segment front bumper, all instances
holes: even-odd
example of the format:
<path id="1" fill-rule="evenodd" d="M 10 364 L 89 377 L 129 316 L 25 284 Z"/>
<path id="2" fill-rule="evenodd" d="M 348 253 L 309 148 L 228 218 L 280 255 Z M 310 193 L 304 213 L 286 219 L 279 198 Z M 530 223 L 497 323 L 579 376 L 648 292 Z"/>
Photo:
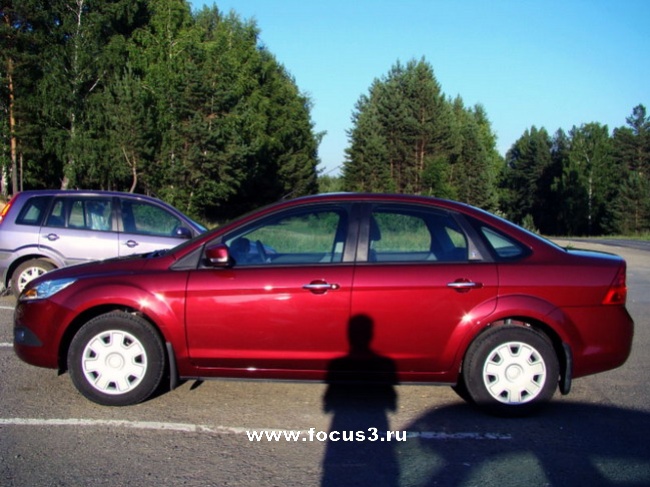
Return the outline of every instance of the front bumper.
<path id="1" fill-rule="evenodd" d="M 14 350 L 17 356 L 26 363 L 40 367 L 53 368 L 59 368 L 59 348 L 61 340 L 60 323 L 57 319 L 60 313 L 51 301 L 44 300 L 24 303 L 18 302 L 14 312 Z"/>

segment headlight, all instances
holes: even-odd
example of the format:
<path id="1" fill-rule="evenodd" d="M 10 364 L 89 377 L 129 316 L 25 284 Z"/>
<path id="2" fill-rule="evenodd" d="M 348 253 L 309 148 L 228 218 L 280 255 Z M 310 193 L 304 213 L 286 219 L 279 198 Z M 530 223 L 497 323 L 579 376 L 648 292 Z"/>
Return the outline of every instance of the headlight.
<path id="1" fill-rule="evenodd" d="M 19 300 L 23 301 L 39 299 L 45 299 L 50 297 L 72 284 L 76 281 L 76 278 L 64 278 L 60 279 L 46 280 L 35 286 L 27 289 L 20 295 Z"/>

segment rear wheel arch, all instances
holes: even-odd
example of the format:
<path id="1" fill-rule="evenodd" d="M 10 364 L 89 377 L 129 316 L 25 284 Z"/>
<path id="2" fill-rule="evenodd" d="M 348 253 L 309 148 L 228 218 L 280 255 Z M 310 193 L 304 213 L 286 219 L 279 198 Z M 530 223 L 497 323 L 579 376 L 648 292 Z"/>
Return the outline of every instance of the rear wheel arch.
<path id="1" fill-rule="evenodd" d="M 27 266 L 31 264 L 42 268 L 46 272 L 61 267 L 60 263 L 53 259 L 45 255 L 39 254 L 29 254 L 21 257 L 12 262 L 6 273 L 5 280 L 5 287 L 11 287 L 16 297 L 20 292 L 17 288 L 17 281 L 18 277 L 17 273 Z"/>
<path id="2" fill-rule="evenodd" d="M 523 326 L 527 326 L 543 334 L 551 342 L 557 358 L 560 370 L 560 375 L 559 384 L 561 393 L 565 395 L 570 392 L 573 368 L 572 359 L 572 348 L 559 334 L 554 327 L 543 321 L 536 319 L 525 317 L 515 317 L 504 320 L 495 324 L 496 326 L 508 323 Z"/>
<path id="3" fill-rule="evenodd" d="M 549 303 L 533 298 L 533 300 L 529 303 L 532 309 L 539 309 L 541 311 L 534 315 L 522 313 L 521 306 L 511 306 L 516 303 L 507 303 L 505 298 L 500 300 L 500 309 L 497 316 L 493 315 L 486 325 L 474 327 L 469 337 L 466 337 L 459 362 L 459 374 L 468 349 L 481 334 L 494 327 L 506 325 L 513 325 L 529 327 L 545 335 L 551 342 L 560 363 L 562 382 L 562 393 L 567 394 L 570 388 L 572 369 L 572 347 L 575 343 L 575 337 L 571 332 L 571 323 L 563 312 Z M 518 295 L 510 298 L 522 299 Z M 509 309 L 503 309 L 507 304 Z"/>
<path id="4" fill-rule="evenodd" d="M 549 400 L 559 385 L 563 394 L 567 393 L 570 386 L 570 371 L 571 367 L 570 350 L 552 328 L 543 322 L 523 317 L 514 317 L 494 321 L 474 335 L 464 352 L 459 369 L 458 380 L 453 388 L 459 396 L 468 402 L 476 404 L 487 411 L 501 415 L 520 415 L 528 413 Z M 519 400 L 511 400 L 490 391 L 490 387 L 487 370 L 491 367 L 490 362 L 492 355 L 499 360 L 512 361 L 514 369 L 518 367 L 516 353 L 509 352 L 508 346 L 512 346 L 514 350 L 522 349 L 533 358 L 532 365 L 523 364 L 522 377 L 528 375 L 527 383 L 523 388 L 528 388 L 528 382 L 535 392 L 529 393 L 529 397 L 523 397 Z M 537 372 L 532 368 L 538 366 L 543 370 L 543 377 L 537 385 Z M 506 377 L 505 370 L 499 380 Z M 503 357 L 498 356 L 503 353 Z"/>

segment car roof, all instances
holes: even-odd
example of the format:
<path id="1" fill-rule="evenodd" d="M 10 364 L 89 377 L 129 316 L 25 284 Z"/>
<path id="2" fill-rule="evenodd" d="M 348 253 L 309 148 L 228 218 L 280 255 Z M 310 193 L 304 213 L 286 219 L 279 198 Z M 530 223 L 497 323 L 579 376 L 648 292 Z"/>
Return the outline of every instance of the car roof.
<path id="1" fill-rule="evenodd" d="M 40 195 L 47 196 L 74 195 L 86 195 L 91 196 L 95 195 L 100 196 L 109 196 L 122 197 L 139 198 L 151 200 L 160 201 L 158 198 L 142 194 L 126 192 L 102 190 L 76 189 L 69 189 L 65 190 L 57 189 L 40 189 L 36 190 L 25 190 L 18 193 L 15 195 L 32 196 L 36 196 Z"/>
<path id="2" fill-rule="evenodd" d="M 418 203 L 428 205 L 433 205 L 452 210 L 458 210 L 472 213 L 476 212 L 481 213 L 482 211 L 468 204 L 456 201 L 430 196 L 395 193 L 375 193 L 353 192 L 337 192 L 335 193 L 324 193 L 316 195 L 305 196 L 284 200 L 269 206 L 287 204 L 329 202 L 360 202 L 397 203 L 401 202 L 406 203 Z"/>
<path id="3" fill-rule="evenodd" d="M 74 189 L 63 190 L 59 189 L 35 189 L 21 191 L 15 194 L 14 198 L 18 201 L 23 201 L 27 198 L 38 196 L 90 196 L 127 198 L 133 200 L 145 201 L 165 207 L 170 211 L 181 217 L 188 223 L 192 225 L 197 232 L 202 233 L 206 231 L 206 227 L 201 224 L 196 222 L 191 218 L 172 205 L 158 198 L 138 193 L 102 190 Z"/>

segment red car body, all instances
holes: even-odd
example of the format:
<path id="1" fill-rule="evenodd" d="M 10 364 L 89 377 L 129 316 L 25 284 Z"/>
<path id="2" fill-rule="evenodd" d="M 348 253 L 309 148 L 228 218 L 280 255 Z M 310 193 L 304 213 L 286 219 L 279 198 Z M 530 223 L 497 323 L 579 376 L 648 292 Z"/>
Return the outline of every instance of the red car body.
<path id="1" fill-rule="evenodd" d="M 551 397 L 559 382 L 562 393 L 569 393 L 571 379 L 616 368 L 625 362 L 631 350 L 634 325 L 626 309 L 626 262 L 616 255 L 564 249 L 504 220 L 465 204 L 425 197 L 398 195 L 339 194 L 307 197 L 271 205 L 166 252 L 87 264 L 53 271 L 30 283 L 19 299 L 15 314 L 15 351 L 21 359 L 33 365 L 71 371 L 75 384 L 86 397 L 102 404 L 123 405 L 145 400 L 161 382 L 164 369 L 174 379 L 210 378 L 330 380 L 331 366 L 337 358 L 378 356 L 393 363 L 392 371 L 374 370 L 371 361 L 344 372 L 342 379 L 389 380 L 393 383 L 435 383 L 452 385 L 465 399 L 498 412 L 524 411 Z M 88 340 L 75 339 L 89 322 L 108 316 L 113 318 L 108 330 L 121 330 L 119 316 L 137 317 L 138 326 L 126 329 L 143 343 L 148 369 L 153 367 L 156 378 L 141 392 L 139 371 L 129 378 L 123 394 L 116 383 L 92 385 L 100 374 L 85 364 L 96 357 Z M 365 346 L 355 349 L 352 324 L 361 316 L 371 329 Z M 494 381 L 521 381 L 522 374 L 527 377 L 519 392 L 490 390 Z M 502 346 L 508 347 L 504 366 L 487 364 Z M 138 325 L 157 338 L 154 352 L 146 351 L 150 338 L 139 339 Z M 113 354 L 118 348 L 105 353 L 106 367 L 123 364 Z M 311 227 L 323 242 L 310 243 Z M 521 358 L 521 350 L 532 350 L 534 359 Z M 243 242 L 247 248 L 242 255 L 235 249 Z"/>

